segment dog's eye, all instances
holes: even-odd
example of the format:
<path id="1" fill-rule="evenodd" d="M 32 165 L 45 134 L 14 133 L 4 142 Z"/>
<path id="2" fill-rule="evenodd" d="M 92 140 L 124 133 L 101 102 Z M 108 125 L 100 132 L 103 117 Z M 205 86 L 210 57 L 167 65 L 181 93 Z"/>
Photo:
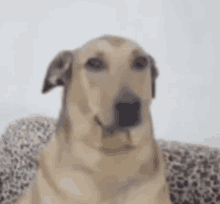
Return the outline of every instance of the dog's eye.
<path id="1" fill-rule="evenodd" d="M 140 70 L 144 69 L 147 65 L 147 58 L 145 57 L 138 57 L 134 60 L 133 65 L 133 67 L 138 70 Z"/>
<path id="2" fill-rule="evenodd" d="M 104 69 L 104 65 L 103 61 L 100 61 L 102 60 L 95 58 L 91 58 L 93 59 L 89 59 L 86 64 L 86 68 L 87 68 L 93 71 L 100 71 Z"/>
<path id="3" fill-rule="evenodd" d="M 61 59 L 57 62 L 57 66 L 60 70 L 61 67 L 62 69 L 64 64 L 62 59 Z"/>

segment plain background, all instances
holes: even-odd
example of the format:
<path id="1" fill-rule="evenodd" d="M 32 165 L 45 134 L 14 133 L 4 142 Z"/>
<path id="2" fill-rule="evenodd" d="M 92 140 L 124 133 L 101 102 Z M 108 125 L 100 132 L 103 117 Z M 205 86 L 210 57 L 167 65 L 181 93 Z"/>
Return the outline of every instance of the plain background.
<path id="1" fill-rule="evenodd" d="M 105 34 L 113 34 L 127 37 L 136 41 L 155 58 L 160 72 L 157 82 L 157 94 L 152 106 L 152 112 L 156 138 L 162 138 L 168 140 L 176 140 L 184 142 L 201 143 L 220 148 L 220 99 L 219 95 L 220 80 L 219 58 L 220 48 L 220 11 L 220 0 L 209 1 L 205 0 L 151 0 L 114 0 L 108 1 L 104 0 L 82 1 L 48 1 L 42 0 L 34 1 L 1 1 L 0 6 L 0 131 L 1 135 L 8 123 L 17 119 L 35 114 L 50 116 L 57 118 L 60 111 L 62 88 L 57 88 L 45 95 L 41 94 L 42 85 L 47 66 L 51 60 L 61 49 L 75 49 L 95 37 Z"/>

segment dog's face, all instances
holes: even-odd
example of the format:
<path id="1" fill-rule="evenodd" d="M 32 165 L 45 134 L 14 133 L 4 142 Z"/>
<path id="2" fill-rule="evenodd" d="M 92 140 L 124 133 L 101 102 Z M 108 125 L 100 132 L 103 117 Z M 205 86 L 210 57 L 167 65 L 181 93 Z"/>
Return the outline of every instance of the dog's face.
<path id="1" fill-rule="evenodd" d="M 58 85 L 65 85 L 65 99 L 66 109 L 69 106 L 77 106 L 82 115 L 92 114 L 94 119 L 104 130 L 110 134 L 114 134 L 118 130 L 126 130 L 133 129 L 146 122 L 147 118 L 144 113 L 149 112 L 149 107 L 151 99 L 155 97 L 155 81 L 158 74 L 153 58 L 148 54 L 137 44 L 130 40 L 114 36 L 103 36 L 87 43 L 79 49 L 72 51 L 64 51 L 58 54 L 51 63 L 48 69 L 44 84 L 43 93 Z M 68 113 L 71 114 L 70 107 Z"/>

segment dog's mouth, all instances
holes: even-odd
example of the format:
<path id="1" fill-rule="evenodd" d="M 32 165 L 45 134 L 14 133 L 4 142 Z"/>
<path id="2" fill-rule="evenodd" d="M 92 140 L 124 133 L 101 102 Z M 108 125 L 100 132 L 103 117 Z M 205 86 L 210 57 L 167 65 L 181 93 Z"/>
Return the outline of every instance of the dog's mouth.
<path id="1" fill-rule="evenodd" d="M 135 101 L 137 102 L 129 103 L 116 103 L 114 109 L 114 121 L 111 125 L 105 126 L 98 117 L 99 116 L 95 116 L 94 119 L 98 125 L 102 128 L 102 137 L 103 147 L 101 148 L 104 153 L 110 155 L 127 153 L 134 149 L 134 147 L 131 142 L 130 137 L 130 132 L 129 130 L 136 127 L 141 124 L 141 116 L 140 111 L 141 113 L 140 101 Z"/>
<path id="2" fill-rule="evenodd" d="M 130 152 L 135 149 L 135 148 L 131 141 L 130 137 L 130 133 L 128 129 L 124 128 L 118 129 L 114 127 L 110 127 L 113 129 L 107 129 L 107 132 L 106 129 L 102 128 L 102 136 L 101 140 L 102 142 L 102 146 L 100 149 L 101 152 L 108 156 L 112 156 L 126 154 Z"/>

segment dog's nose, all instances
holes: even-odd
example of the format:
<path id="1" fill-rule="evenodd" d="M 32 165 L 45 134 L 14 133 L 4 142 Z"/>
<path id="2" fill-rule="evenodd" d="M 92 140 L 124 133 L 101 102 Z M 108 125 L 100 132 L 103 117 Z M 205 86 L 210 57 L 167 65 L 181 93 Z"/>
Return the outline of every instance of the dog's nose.
<path id="1" fill-rule="evenodd" d="M 138 101 L 131 103 L 120 103 L 116 104 L 115 109 L 116 107 L 116 126 L 118 126 L 120 128 L 126 127 L 135 126 L 140 122 L 139 111 L 140 113 L 140 102 Z"/>
<path id="2" fill-rule="evenodd" d="M 119 128 L 129 127 L 138 125 L 140 122 L 140 113 L 141 103 L 138 97 L 135 97 L 134 95 L 127 93 L 125 94 L 123 94 L 119 100 L 115 104 L 115 117 L 116 126 Z"/>

